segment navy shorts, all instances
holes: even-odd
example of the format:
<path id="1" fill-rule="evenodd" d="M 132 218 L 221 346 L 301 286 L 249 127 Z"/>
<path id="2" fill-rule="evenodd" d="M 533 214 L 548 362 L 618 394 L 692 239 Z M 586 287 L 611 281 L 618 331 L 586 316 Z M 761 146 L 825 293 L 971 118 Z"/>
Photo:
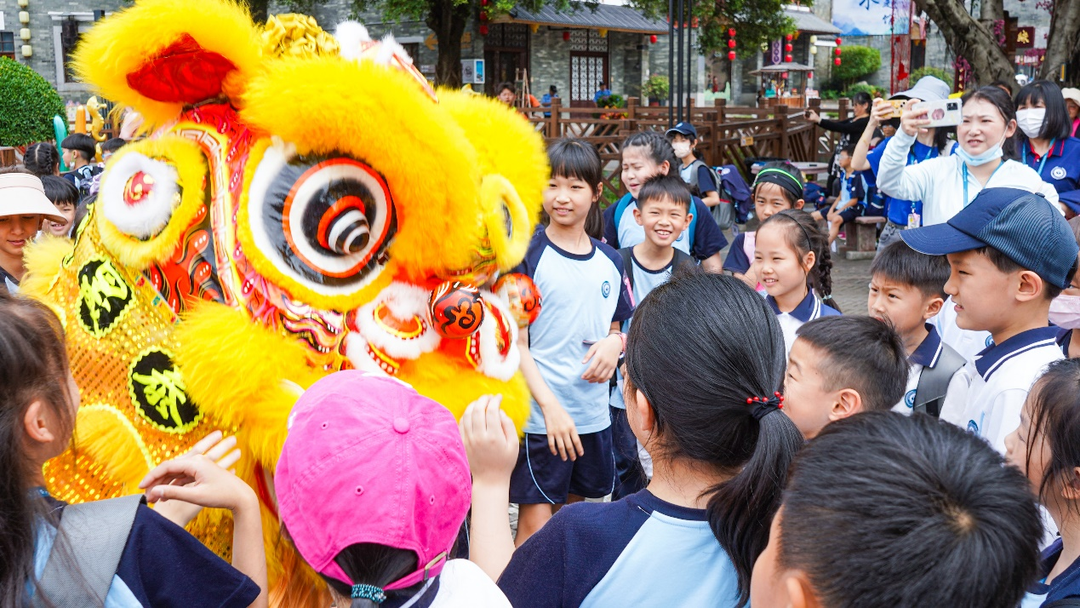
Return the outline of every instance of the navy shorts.
<path id="1" fill-rule="evenodd" d="M 863 210 L 861 206 L 856 204 L 845 209 L 838 214 L 842 219 L 844 223 L 848 223 L 854 221 L 854 219 L 863 215 Z"/>
<path id="2" fill-rule="evenodd" d="M 532 434 L 526 433 L 510 483 L 510 501 L 519 504 L 565 504 L 570 494 L 588 498 L 601 498 L 612 493 L 616 480 L 611 427 L 598 432 L 579 435 L 585 454 L 572 461 L 564 461 L 549 450 L 547 434 Z"/>

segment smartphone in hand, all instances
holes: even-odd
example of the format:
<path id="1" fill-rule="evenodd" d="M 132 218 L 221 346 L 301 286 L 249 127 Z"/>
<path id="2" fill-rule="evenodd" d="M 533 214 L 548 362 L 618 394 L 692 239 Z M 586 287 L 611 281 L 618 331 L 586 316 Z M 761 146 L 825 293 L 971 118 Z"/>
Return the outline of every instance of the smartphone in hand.
<path id="1" fill-rule="evenodd" d="M 928 128 L 958 126 L 962 121 L 962 102 L 958 99 L 947 99 L 943 100 L 920 102 L 913 107 L 926 110 L 926 117 L 930 122 L 923 127 Z"/>

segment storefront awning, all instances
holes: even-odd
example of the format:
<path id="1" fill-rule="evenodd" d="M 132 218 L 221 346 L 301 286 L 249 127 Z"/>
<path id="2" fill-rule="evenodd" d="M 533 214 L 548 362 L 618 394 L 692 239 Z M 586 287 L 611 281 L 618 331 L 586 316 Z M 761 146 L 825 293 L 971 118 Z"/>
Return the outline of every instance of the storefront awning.
<path id="1" fill-rule="evenodd" d="M 669 28 L 666 21 L 649 19 L 630 7 L 601 4 L 591 7 L 579 2 L 571 2 L 571 9 L 561 11 L 546 5 L 535 12 L 519 7 L 510 10 L 508 22 L 560 28 L 583 28 L 647 34 L 668 34 Z"/>
<path id="2" fill-rule="evenodd" d="M 818 17 L 811 12 L 809 8 L 798 6 L 786 6 L 784 9 L 784 15 L 791 18 L 795 22 L 796 28 L 800 33 L 817 34 L 829 34 L 838 35 L 842 33 L 840 29 Z"/>

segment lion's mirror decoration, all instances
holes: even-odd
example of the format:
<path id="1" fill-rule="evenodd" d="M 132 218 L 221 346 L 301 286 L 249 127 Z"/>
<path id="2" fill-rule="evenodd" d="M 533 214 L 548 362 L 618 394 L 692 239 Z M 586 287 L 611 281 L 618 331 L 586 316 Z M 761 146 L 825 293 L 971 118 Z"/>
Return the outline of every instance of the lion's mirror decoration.
<path id="1" fill-rule="evenodd" d="M 526 279 L 505 273 L 522 259 L 538 213 L 548 169 L 542 141 L 525 120 L 497 102 L 455 91 L 433 91 L 392 38 L 372 41 L 359 23 L 343 24 L 332 37 L 307 17 L 283 15 L 258 28 L 242 8 L 221 0 L 138 0 L 134 6 L 107 18 L 86 33 L 75 55 L 79 73 L 100 95 L 138 110 L 149 124 L 149 137 L 128 145 L 109 159 L 98 199 L 77 232 L 75 246 L 59 241 L 40 244 L 29 255 L 24 291 L 51 304 L 65 323 L 74 374 L 82 390 L 75 451 L 50 462 L 45 476 L 57 497 L 76 502 L 133 493 L 149 467 L 182 453 L 214 428 L 237 434 L 244 455 L 237 472 L 255 488 L 262 502 L 274 597 L 279 605 L 294 605 L 306 580 L 279 533 L 271 480 L 292 405 L 302 390 L 327 373 L 352 367 L 396 376 L 459 414 L 470 401 L 485 393 L 503 393 L 503 407 L 520 426 L 528 412 L 528 393 L 518 369 L 517 326 L 535 315 L 539 296 Z M 211 510 L 192 523 L 191 530 L 214 549 L 227 554 L 229 520 Z"/>

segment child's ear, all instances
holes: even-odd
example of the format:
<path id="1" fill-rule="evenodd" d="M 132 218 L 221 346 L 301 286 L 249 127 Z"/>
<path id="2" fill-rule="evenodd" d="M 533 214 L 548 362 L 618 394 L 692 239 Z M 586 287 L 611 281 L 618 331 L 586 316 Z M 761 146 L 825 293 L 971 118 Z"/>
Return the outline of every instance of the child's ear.
<path id="1" fill-rule="evenodd" d="M 794 202 L 793 207 L 795 209 L 803 209 L 805 204 L 805 200 L 801 198 Z"/>
<path id="2" fill-rule="evenodd" d="M 940 297 L 935 296 L 924 306 L 923 317 L 924 321 L 936 316 L 941 310 L 944 304 L 944 300 Z"/>
<path id="3" fill-rule="evenodd" d="M 602 181 L 596 185 L 594 190 L 595 194 L 593 198 L 594 203 L 602 197 L 604 189 L 604 185 Z"/>
<path id="4" fill-rule="evenodd" d="M 56 438 L 49 426 L 49 422 L 48 409 L 41 400 L 36 400 L 28 406 L 23 418 L 24 431 L 29 438 L 35 442 L 42 444 L 47 444 L 52 442 Z"/>
<path id="5" fill-rule="evenodd" d="M 830 420 L 833 421 L 849 417 L 856 414 L 864 411 L 861 395 L 856 390 L 849 388 L 845 388 L 839 390 L 836 394 L 836 399 L 830 413 Z"/>
<path id="6" fill-rule="evenodd" d="M 688 213 L 686 217 L 686 222 L 688 227 L 691 221 L 692 223 L 692 221 L 694 217 L 693 213 Z"/>
<path id="7" fill-rule="evenodd" d="M 1080 500 L 1080 467 L 1073 467 L 1071 474 L 1068 478 L 1063 479 L 1062 496 L 1066 499 L 1071 501 Z M 1068 471 L 1065 475 L 1069 475 Z"/>
<path id="8" fill-rule="evenodd" d="M 630 394 L 623 394 L 627 410 L 627 419 L 632 431 L 637 439 L 648 449 L 655 432 L 656 417 L 651 405 L 641 391 L 635 390 Z M 624 397 L 632 397 L 629 399 Z"/>
<path id="9" fill-rule="evenodd" d="M 815 265 L 816 261 L 816 253 L 813 251 L 809 251 L 803 258 L 803 268 L 808 274 Z"/>
<path id="10" fill-rule="evenodd" d="M 795 570 L 786 578 L 785 582 L 790 608 L 820 608 L 820 603 L 817 599 L 812 586 L 806 573 L 801 570 Z"/>
<path id="11" fill-rule="evenodd" d="M 1018 272 L 1017 281 L 1017 289 L 1016 296 L 1017 300 L 1024 302 L 1033 300 L 1037 298 L 1042 298 L 1046 285 L 1042 278 L 1035 272 L 1028 270 L 1022 270 Z"/>
<path id="12" fill-rule="evenodd" d="M 659 173 L 664 175 L 668 175 L 671 168 L 671 164 L 666 160 L 659 165 Z"/>
<path id="13" fill-rule="evenodd" d="M 633 208 L 633 216 L 635 220 L 638 225 L 643 225 L 642 217 L 639 208 Z"/>

